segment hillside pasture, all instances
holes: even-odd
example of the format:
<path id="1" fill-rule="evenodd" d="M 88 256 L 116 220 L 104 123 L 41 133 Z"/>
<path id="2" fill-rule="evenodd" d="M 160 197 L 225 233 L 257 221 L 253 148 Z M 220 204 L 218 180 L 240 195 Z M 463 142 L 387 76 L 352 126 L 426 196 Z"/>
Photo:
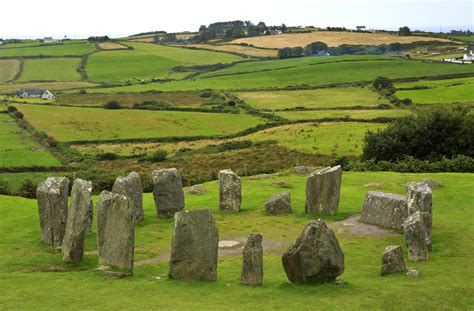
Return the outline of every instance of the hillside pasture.
<path id="1" fill-rule="evenodd" d="M 384 110 L 380 109 L 366 110 L 356 110 L 352 109 L 344 110 L 338 109 L 340 110 L 323 110 L 301 111 L 283 111 L 275 112 L 275 114 L 286 119 L 291 120 L 313 120 L 329 118 L 347 118 L 365 120 L 373 119 L 378 118 L 396 118 L 408 115 L 412 112 L 406 109 L 390 109 Z"/>
<path id="2" fill-rule="evenodd" d="M 6 60 L 0 60 L 0 83 L 4 83 L 13 80 L 16 76 L 20 69 L 21 63 L 21 61 L 16 59 L 10 59 Z"/>
<path id="3" fill-rule="evenodd" d="M 128 47 L 116 42 L 108 41 L 104 42 L 102 42 L 98 44 L 99 48 L 103 50 L 111 50 L 124 49 L 128 49 Z"/>
<path id="4" fill-rule="evenodd" d="M 191 44 L 185 46 L 193 47 L 201 49 L 212 50 L 222 52 L 226 52 L 242 54 L 251 57 L 258 57 L 265 58 L 267 57 L 272 58 L 277 57 L 277 50 L 260 49 L 248 46 L 244 46 L 235 44 Z"/>
<path id="5" fill-rule="evenodd" d="M 202 136 L 221 135 L 235 133 L 262 123 L 261 119 L 247 115 L 214 113 L 155 111 L 131 110 L 124 109 L 116 110 L 110 110 L 94 108 L 79 108 L 16 104 L 17 108 L 24 114 L 24 118 L 28 121 L 37 129 L 44 132 L 62 142 L 78 141 L 127 139 L 169 137 Z"/>
<path id="6" fill-rule="evenodd" d="M 324 31 L 315 31 L 307 33 L 298 33 L 263 36 L 236 39 L 230 42 L 237 44 L 244 43 L 258 47 L 265 48 L 303 47 L 313 42 L 321 41 L 332 47 L 336 47 L 343 44 L 354 45 L 378 45 L 394 43 L 410 43 L 422 41 L 434 41 L 451 42 L 447 39 L 418 36 L 400 36 L 396 34 L 379 32 L 375 33 L 350 32 Z"/>
<path id="7" fill-rule="evenodd" d="M 93 51 L 96 50 L 95 44 L 91 43 L 78 43 L 76 44 L 57 44 L 41 46 L 24 47 L 4 49 L 0 49 L 0 58 L 3 57 L 42 56 L 77 56 L 84 55 Z"/>
<path id="8" fill-rule="evenodd" d="M 36 81 L 75 81 L 80 79 L 80 75 L 76 69 L 82 59 L 79 58 L 47 58 L 43 59 L 28 59 L 24 60 L 24 65 L 23 70 L 17 82 Z"/>
<path id="9" fill-rule="evenodd" d="M 61 82 L 40 82 L 22 83 L 18 83 L 0 84 L 0 94 L 8 94 L 16 91 L 23 88 L 41 88 L 48 89 L 52 91 L 72 89 L 77 89 L 88 88 L 97 86 L 98 85 L 93 83 L 82 81 L 63 81 Z"/>

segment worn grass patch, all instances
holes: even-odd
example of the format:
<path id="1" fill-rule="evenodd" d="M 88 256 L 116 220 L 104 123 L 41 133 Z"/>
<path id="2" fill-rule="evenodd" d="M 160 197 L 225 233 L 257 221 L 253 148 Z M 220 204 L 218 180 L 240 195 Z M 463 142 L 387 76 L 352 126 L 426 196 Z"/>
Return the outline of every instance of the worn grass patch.
<path id="1" fill-rule="evenodd" d="M 8 60 L 0 60 L 0 83 L 8 82 L 9 81 L 15 78 L 15 77 L 20 69 L 21 64 L 20 60 L 14 59 L 10 59 Z"/>
<path id="2" fill-rule="evenodd" d="M 107 41 L 108 42 L 103 42 L 98 44 L 99 48 L 103 50 L 112 50 L 123 49 L 127 49 L 127 47 L 119 43 L 115 42 Z"/>
<path id="3" fill-rule="evenodd" d="M 48 59 L 26 59 L 24 62 L 24 68 L 17 82 L 34 81 L 47 81 L 51 80 L 62 81 L 74 81 L 80 79 L 80 75 L 76 70 L 81 58 L 50 58 Z"/>

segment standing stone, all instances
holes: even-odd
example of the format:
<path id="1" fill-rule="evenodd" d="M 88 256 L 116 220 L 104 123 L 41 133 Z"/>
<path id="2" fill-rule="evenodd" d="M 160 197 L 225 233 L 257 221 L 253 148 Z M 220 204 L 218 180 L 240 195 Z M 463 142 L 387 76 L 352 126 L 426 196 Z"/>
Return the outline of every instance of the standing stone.
<path id="1" fill-rule="evenodd" d="M 406 267 L 404 261 L 404 256 L 402 246 L 390 245 L 385 248 L 382 258 L 381 265 L 381 276 L 385 275 L 390 274 L 406 271 Z"/>
<path id="2" fill-rule="evenodd" d="M 337 213 L 340 199 L 340 195 L 342 172 L 341 166 L 336 166 L 331 168 L 329 167 L 317 170 L 308 176 L 306 187 L 306 202 L 305 209 L 307 214 L 329 215 L 333 215 Z"/>
<path id="3" fill-rule="evenodd" d="M 41 234 L 41 241 L 47 244 L 60 246 L 62 244 L 66 226 L 67 216 L 69 181 L 66 177 L 48 177 L 45 181 L 41 182 L 38 187 L 36 192 L 39 215 Z"/>
<path id="4" fill-rule="evenodd" d="M 360 221 L 369 224 L 381 226 L 387 228 L 402 229 L 404 222 L 408 215 L 406 201 L 406 197 L 398 194 L 385 193 L 381 191 L 368 191 L 366 194 L 362 210 Z"/>
<path id="5" fill-rule="evenodd" d="M 424 182 L 419 183 L 408 183 L 406 187 L 407 189 L 407 196 L 408 214 L 410 215 L 418 211 L 421 213 L 426 229 L 426 235 L 425 237 L 428 250 L 432 250 L 432 241 L 431 237 L 432 233 L 432 191 L 430 187 Z"/>
<path id="6" fill-rule="evenodd" d="M 265 204 L 265 208 L 268 214 L 274 215 L 279 214 L 286 213 L 290 213 L 292 212 L 291 207 L 291 196 L 290 192 L 284 192 L 277 195 L 271 197 Z"/>
<path id="7" fill-rule="evenodd" d="M 409 260 L 411 261 L 428 260 L 428 248 L 426 244 L 426 228 L 421 214 L 418 210 L 407 218 L 404 224 L 404 229 L 405 241 L 408 247 L 409 251 Z"/>
<path id="8" fill-rule="evenodd" d="M 174 279 L 190 281 L 216 281 L 217 275 L 218 243 L 219 243 L 218 230 L 213 214 L 208 210 L 178 211 L 174 217 L 174 228 L 171 247 L 171 251 L 169 271 L 169 276 Z"/>
<path id="9" fill-rule="evenodd" d="M 257 233 L 253 233 L 249 237 L 243 250 L 243 262 L 241 275 L 241 279 L 240 283 L 244 285 L 261 285 L 263 277 L 263 254 L 262 239 L 262 235 Z"/>
<path id="10" fill-rule="evenodd" d="M 284 253 L 282 259 L 283 266 L 289 281 L 293 283 L 318 283 L 334 281 L 337 276 L 341 275 L 344 271 L 344 255 L 332 230 L 321 220 L 313 220 L 308 223 L 299 237 Z"/>
<path id="11" fill-rule="evenodd" d="M 134 252 L 134 229 L 133 214 L 134 210 L 129 198 L 123 195 L 105 191 L 100 194 L 97 206 L 97 238 L 99 263 L 104 270 L 112 269 L 117 269 L 124 273 L 129 274 L 133 274 Z"/>
<path id="12" fill-rule="evenodd" d="M 184 194 L 182 184 L 182 178 L 178 170 L 174 168 L 167 169 L 154 170 L 152 174 L 154 186 L 154 190 L 153 192 L 157 216 L 161 218 L 171 218 L 175 213 L 184 209 Z"/>
<path id="13" fill-rule="evenodd" d="M 71 201 L 68 214 L 65 233 L 62 245 L 63 260 L 66 262 L 78 262 L 82 259 L 84 250 L 84 240 L 89 221 L 89 212 L 91 208 L 91 200 L 92 182 L 79 179 L 75 179 L 71 192 Z"/>
<path id="14" fill-rule="evenodd" d="M 143 204 L 143 192 L 142 183 L 140 175 L 136 172 L 132 172 L 126 177 L 121 176 L 117 177 L 112 188 L 112 192 L 120 194 L 127 196 L 130 200 L 133 207 L 133 217 L 135 223 L 142 221 L 144 217 Z"/>
<path id="15" fill-rule="evenodd" d="M 240 177 L 231 170 L 227 169 L 228 170 L 221 170 L 218 175 L 219 183 L 219 198 L 220 196 L 219 206 L 220 210 L 234 212 L 240 211 L 241 203 L 241 181 Z"/>

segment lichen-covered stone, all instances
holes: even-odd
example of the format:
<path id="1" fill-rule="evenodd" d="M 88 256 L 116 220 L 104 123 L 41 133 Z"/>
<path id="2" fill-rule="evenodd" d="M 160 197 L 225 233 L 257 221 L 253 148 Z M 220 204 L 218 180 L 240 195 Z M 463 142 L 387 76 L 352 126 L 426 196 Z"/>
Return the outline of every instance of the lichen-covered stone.
<path id="1" fill-rule="evenodd" d="M 63 260 L 66 262 L 78 262 L 82 259 L 84 250 L 84 240 L 87 230 L 89 222 L 89 214 L 92 204 L 91 198 L 92 182 L 80 179 L 76 179 L 73 184 L 71 192 L 71 201 L 68 214 L 64 238 L 62 245 Z"/>
<path id="2" fill-rule="evenodd" d="M 268 214 L 274 215 L 279 214 L 286 213 L 290 213 L 292 212 L 291 207 L 291 196 L 290 192 L 284 192 L 277 195 L 271 197 L 265 204 L 265 208 Z"/>
<path id="3" fill-rule="evenodd" d="M 329 282 L 333 281 L 344 272 L 344 255 L 335 236 L 333 231 L 322 221 L 318 220 L 313 220 L 308 223 L 299 237 L 285 252 L 282 258 L 282 262 L 284 269 L 289 281 L 293 283 L 316 283 Z"/>
<path id="4" fill-rule="evenodd" d="M 243 250 L 243 262 L 241 275 L 241 279 L 240 283 L 244 285 L 249 285 L 256 286 L 262 284 L 263 276 L 263 254 L 262 239 L 262 235 L 257 233 L 252 233 L 249 237 L 247 241 Z"/>
<path id="5" fill-rule="evenodd" d="M 317 170 L 308 176 L 306 186 L 306 200 L 305 209 L 307 214 L 324 215 L 334 215 L 338 212 L 338 208 L 340 199 L 340 192 L 341 186 L 342 170 L 340 166 L 336 166 L 334 167 L 329 167 Z"/>
<path id="6" fill-rule="evenodd" d="M 381 275 L 385 275 L 390 274 L 406 271 L 406 266 L 405 266 L 403 250 L 401 246 L 390 245 L 385 248 L 382 258 L 381 263 Z"/>
<path id="7" fill-rule="evenodd" d="M 189 281 L 216 281 L 217 277 L 218 244 L 219 242 L 218 229 L 211 211 L 207 210 L 196 210 L 192 211 L 183 211 L 175 213 L 174 218 L 174 228 L 171 246 L 171 252 L 169 270 L 169 276 L 174 279 Z"/>
<path id="8" fill-rule="evenodd" d="M 408 183 L 406 187 L 407 189 L 407 196 L 408 214 L 410 215 L 418 211 L 420 212 L 423 219 L 426 230 L 426 234 L 425 238 L 428 250 L 432 250 L 432 241 L 431 237 L 432 227 L 432 191 L 430 187 L 424 182 L 419 183 Z"/>
<path id="9" fill-rule="evenodd" d="M 219 185 L 219 206 L 220 210 L 232 212 L 236 212 L 240 211 L 241 203 L 241 181 L 240 177 L 231 170 L 227 169 L 228 170 L 221 170 L 218 175 Z"/>
<path id="10" fill-rule="evenodd" d="M 173 168 L 155 170 L 152 175 L 154 186 L 154 190 L 153 192 L 157 216 L 161 218 L 168 218 L 173 217 L 175 213 L 184 209 L 184 194 L 181 175 L 177 169 Z"/>
<path id="11" fill-rule="evenodd" d="M 426 242 L 426 228 L 422 216 L 421 212 L 417 211 L 409 216 L 405 221 L 404 226 L 404 231 L 405 241 L 409 251 L 409 260 L 411 261 L 428 260 L 428 248 Z"/>
<path id="12" fill-rule="evenodd" d="M 97 206 L 97 238 L 99 262 L 103 270 L 112 269 L 118 270 L 123 273 L 132 274 L 134 261 L 134 219 L 133 221 L 134 209 L 129 198 L 123 195 L 105 191 L 100 194 Z"/>
<path id="13" fill-rule="evenodd" d="M 372 224 L 387 228 L 402 229 L 404 222 L 408 215 L 407 208 L 406 197 L 398 194 L 385 193 L 381 191 L 368 191 L 366 194 L 362 210 L 360 221 L 368 224 Z"/>
<path id="14" fill-rule="evenodd" d="M 120 194 L 127 196 L 130 200 L 133 207 L 133 217 L 135 223 L 142 221 L 144 217 L 143 204 L 143 192 L 142 181 L 140 175 L 136 172 L 132 172 L 126 177 L 121 176 L 117 177 L 112 188 L 112 192 Z"/>
<path id="15" fill-rule="evenodd" d="M 68 200 L 69 180 L 65 177 L 48 177 L 45 181 L 41 182 L 37 188 L 36 194 L 38 207 L 41 233 L 41 241 L 47 244 L 61 246 L 63 241 L 66 225 L 68 209 Z"/>

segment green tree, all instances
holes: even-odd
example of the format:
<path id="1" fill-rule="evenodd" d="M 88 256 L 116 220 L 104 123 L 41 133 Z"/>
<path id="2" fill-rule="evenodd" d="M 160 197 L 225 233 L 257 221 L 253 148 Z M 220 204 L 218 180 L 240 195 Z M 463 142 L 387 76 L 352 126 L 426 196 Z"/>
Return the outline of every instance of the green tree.
<path id="1" fill-rule="evenodd" d="M 305 46 L 304 51 L 305 55 L 310 56 L 315 54 L 319 52 L 320 51 L 327 51 L 328 49 L 328 48 L 327 44 L 323 42 L 318 41 L 316 42 L 310 43 L 309 45 Z"/>
<path id="2" fill-rule="evenodd" d="M 402 27 L 400 27 L 399 30 L 399 35 L 404 36 L 411 36 L 412 34 L 410 28 L 406 26 Z"/>

